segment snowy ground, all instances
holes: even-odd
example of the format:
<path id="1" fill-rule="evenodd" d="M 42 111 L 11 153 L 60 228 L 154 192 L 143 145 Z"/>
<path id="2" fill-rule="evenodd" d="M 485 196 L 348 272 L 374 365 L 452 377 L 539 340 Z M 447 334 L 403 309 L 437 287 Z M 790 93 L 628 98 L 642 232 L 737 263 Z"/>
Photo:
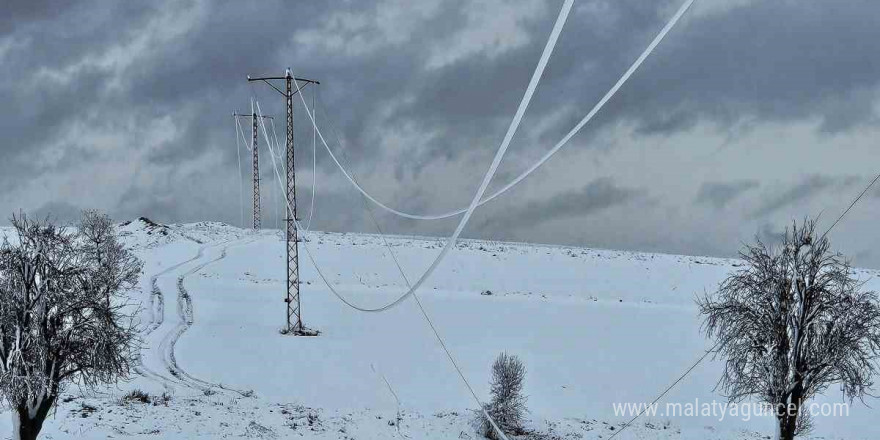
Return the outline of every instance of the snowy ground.
<path id="1" fill-rule="evenodd" d="M 251 232 L 216 223 L 162 226 L 137 220 L 120 228 L 146 264 L 140 288 L 131 295 L 143 304 L 144 347 L 137 375 L 130 381 L 88 396 L 72 387 L 44 428 L 44 438 L 294 438 L 421 439 L 478 438 L 469 422 L 475 404 L 449 364 L 411 300 L 383 314 L 362 314 L 346 307 L 328 292 L 302 251 L 303 313 L 306 324 L 323 332 L 318 338 L 298 338 L 279 335 L 285 316 L 284 244 L 278 231 Z M 522 357 L 528 370 L 526 383 L 532 428 L 548 438 L 607 439 L 630 417 L 615 416 L 613 403 L 650 401 L 712 345 L 701 334 L 693 296 L 711 289 L 739 263 L 735 260 L 490 242 L 465 241 L 450 255 L 422 290 L 422 299 L 479 395 L 487 397 L 489 365 L 502 349 Z M 377 306 L 403 293 L 404 284 L 380 238 L 370 235 L 315 233 L 307 244 L 337 289 L 358 305 Z M 669 417 L 643 417 L 617 439 L 759 439 L 774 433 L 769 418 Z M 880 434 L 875 411 L 856 402 L 847 417 L 818 417 L 815 438 L 875 439 Z M 719 361 L 706 361 L 664 398 L 663 402 L 725 402 L 713 389 L 722 369 Z M 443 243 L 437 240 L 401 237 L 388 240 L 411 280 L 427 267 Z M 136 388 L 150 393 L 150 403 L 122 398 Z M 7 414 L 0 433 L 8 437 L 12 422 Z M 820 401 L 837 402 L 840 396 L 832 390 Z M 866 287 L 880 290 L 880 281 L 871 278 Z M 875 271 L 859 271 L 863 279 L 874 277 Z M 382 376 L 400 400 L 400 408 Z"/>

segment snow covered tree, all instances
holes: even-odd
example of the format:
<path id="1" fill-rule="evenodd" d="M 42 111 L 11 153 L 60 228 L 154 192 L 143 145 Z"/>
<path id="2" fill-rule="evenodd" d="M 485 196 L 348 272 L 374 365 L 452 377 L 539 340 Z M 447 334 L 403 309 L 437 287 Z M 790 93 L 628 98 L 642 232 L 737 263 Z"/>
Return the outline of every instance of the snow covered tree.
<path id="1" fill-rule="evenodd" d="M 116 240 L 112 226 L 104 229 L 109 219 L 94 212 L 85 212 L 79 228 L 75 230 L 57 226 L 48 221 L 32 221 L 23 215 L 11 218 L 16 236 L 5 237 L 0 249 L 0 397 L 13 411 L 14 437 L 23 440 L 36 439 L 48 414 L 67 383 L 88 387 L 111 382 L 127 375 L 134 358 L 137 336 L 131 307 L 119 298 L 123 291 L 134 286 L 141 271 L 141 263 Z"/>
<path id="2" fill-rule="evenodd" d="M 143 264 L 136 258 L 119 242 L 117 233 L 111 219 L 107 215 L 94 210 L 85 210 L 82 214 L 78 229 L 82 244 L 82 256 L 86 265 L 93 269 L 93 282 L 98 294 L 104 297 L 109 304 L 114 294 L 122 289 L 136 284 Z"/>
<path id="3" fill-rule="evenodd" d="M 816 221 L 806 219 L 800 227 L 795 223 L 785 232 L 781 245 L 770 247 L 759 241 L 740 252 L 746 266 L 722 282 L 715 296 L 705 296 L 698 301 L 707 335 L 716 339 L 718 355 L 727 361 L 719 386 L 736 402 L 752 396 L 773 407 L 777 420 L 777 439 L 789 440 L 808 431 L 811 423 L 808 411 L 804 409 L 805 402 L 833 384 L 838 385 L 849 400 L 863 397 L 872 385 L 880 343 L 880 310 L 875 292 L 861 291 L 862 285 L 854 276 L 848 262 L 839 254 L 830 252 L 829 241 L 824 236 L 816 238 Z"/>
<path id="4" fill-rule="evenodd" d="M 526 410 L 526 398 L 522 393 L 526 369 L 518 357 L 502 352 L 493 363 L 490 385 L 491 401 L 486 405 L 485 410 L 492 418 L 501 430 L 509 434 L 520 434 L 524 432 L 523 426 Z M 479 418 L 481 432 L 490 439 L 495 439 L 497 434 L 485 416 L 480 413 Z"/>

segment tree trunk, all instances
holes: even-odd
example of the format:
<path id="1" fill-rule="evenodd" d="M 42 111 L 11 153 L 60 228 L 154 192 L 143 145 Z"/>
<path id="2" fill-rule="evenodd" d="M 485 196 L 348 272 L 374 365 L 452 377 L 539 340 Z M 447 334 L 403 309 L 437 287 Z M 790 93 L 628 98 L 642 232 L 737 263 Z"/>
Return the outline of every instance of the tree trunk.
<path id="1" fill-rule="evenodd" d="M 799 412 L 799 407 L 796 412 L 783 418 L 783 422 L 781 427 L 781 440 L 794 440 L 795 434 L 797 423 L 797 412 Z"/>
<path id="2" fill-rule="evenodd" d="M 16 440 L 36 440 L 42 428 L 44 422 L 55 400 L 55 396 L 45 398 L 40 404 L 32 418 L 26 404 L 24 405 L 18 405 L 15 411 L 12 415 L 14 424 L 14 430 L 13 434 L 18 436 L 12 438 Z"/>
<path id="3" fill-rule="evenodd" d="M 803 386 L 799 383 L 795 385 L 795 386 L 791 394 L 790 400 L 794 405 L 794 410 L 790 413 L 788 412 L 788 408 L 786 408 L 786 415 L 780 421 L 780 436 L 781 440 L 793 440 L 797 429 L 797 423 L 799 414 L 803 400 Z"/>

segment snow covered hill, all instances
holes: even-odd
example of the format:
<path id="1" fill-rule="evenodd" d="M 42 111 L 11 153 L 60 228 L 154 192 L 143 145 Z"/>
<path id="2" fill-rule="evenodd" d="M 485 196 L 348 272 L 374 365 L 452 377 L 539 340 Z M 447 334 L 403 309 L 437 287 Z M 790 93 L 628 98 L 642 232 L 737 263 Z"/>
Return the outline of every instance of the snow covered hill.
<path id="1" fill-rule="evenodd" d="M 142 304 L 141 321 L 144 342 L 137 374 L 129 381 L 90 395 L 72 387 L 44 428 L 44 438 L 327 438 L 385 439 L 398 437 L 423 439 L 478 438 L 470 422 L 475 405 L 411 300 L 385 313 L 364 314 L 346 307 L 328 291 L 306 256 L 301 254 L 303 317 L 307 325 L 323 332 L 313 339 L 280 336 L 285 317 L 284 243 L 279 231 L 248 231 L 217 223 L 162 225 L 140 219 L 121 225 L 126 241 L 146 263 L 140 287 L 130 295 Z M 520 356 L 527 367 L 526 388 L 532 428 L 548 438 L 608 439 L 630 416 L 615 415 L 613 404 L 649 402 L 708 349 L 693 300 L 696 295 L 713 289 L 724 276 L 740 264 L 737 260 L 464 240 L 422 288 L 422 300 L 479 395 L 486 399 L 490 363 L 501 350 Z M 356 234 L 313 233 L 306 244 L 335 287 L 356 305 L 376 306 L 389 302 L 405 291 L 405 285 L 381 237 Z M 770 418 L 656 416 L 640 419 L 618 439 L 759 439 L 774 432 Z M 874 439 L 880 435 L 875 411 L 855 402 L 846 417 L 817 417 L 814 438 Z M 723 364 L 708 359 L 661 402 L 725 402 L 713 389 Z M 387 240 L 410 280 L 418 276 L 440 250 L 441 240 L 396 236 Z M 868 288 L 880 289 L 875 271 L 859 270 Z M 837 402 L 840 396 L 832 390 L 820 401 Z M 8 415 L 0 433 L 8 437 L 12 423 Z M 148 396 L 127 396 L 133 390 L 143 390 Z"/>

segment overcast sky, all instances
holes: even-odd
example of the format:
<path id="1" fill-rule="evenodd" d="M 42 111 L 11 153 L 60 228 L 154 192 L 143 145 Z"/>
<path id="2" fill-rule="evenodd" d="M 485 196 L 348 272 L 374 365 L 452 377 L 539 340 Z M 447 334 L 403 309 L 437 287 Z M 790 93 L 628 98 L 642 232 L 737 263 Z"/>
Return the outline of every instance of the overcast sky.
<path id="1" fill-rule="evenodd" d="M 6 1 L 0 19 L 0 212 L 24 211 L 68 218 L 82 208 L 101 208 L 120 221 L 143 215 L 164 223 L 215 220 L 241 225 L 240 183 L 244 185 L 244 223 L 250 224 L 249 151 L 241 150 L 245 174 L 240 178 L 232 111 L 249 111 L 250 96 L 258 97 L 265 113 L 283 117 L 283 98 L 264 84 L 247 85 L 246 75 L 280 75 L 290 65 L 297 75 L 318 79 L 318 122 L 341 157 L 372 194 L 398 209 L 431 214 L 467 205 L 504 135 L 561 6 L 561 0 L 486 1 L 392 0 L 320 2 L 261 1 L 66 2 Z M 828 227 L 879 170 L 880 3 L 875 0 L 808 1 L 697 0 L 694 7 L 605 109 L 550 162 L 509 193 L 477 211 L 464 235 L 474 237 L 719 256 L 733 255 L 756 236 L 773 241 L 791 220 L 820 215 L 821 228 Z M 607 91 L 677 9 L 680 0 L 577 0 L 522 126 L 489 190 L 503 185 L 551 148 Z M 373 231 L 360 199 L 326 155 L 319 152 L 313 228 L 334 231 Z M 879 185 L 833 230 L 831 243 L 861 266 L 880 267 Z M 296 130 L 300 214 L 308 218 L 312 177 L 312 133 L 299 106 Z M 450 235 L 457 219 L 418 223 L 375 211 L 385 232 L 430 235 Z M 276 225 L 279 198 L 268 153 L 263 149 L 263 224 Z M 331 124 L 341 134 L 342 147 L 332 135 Z"/>

